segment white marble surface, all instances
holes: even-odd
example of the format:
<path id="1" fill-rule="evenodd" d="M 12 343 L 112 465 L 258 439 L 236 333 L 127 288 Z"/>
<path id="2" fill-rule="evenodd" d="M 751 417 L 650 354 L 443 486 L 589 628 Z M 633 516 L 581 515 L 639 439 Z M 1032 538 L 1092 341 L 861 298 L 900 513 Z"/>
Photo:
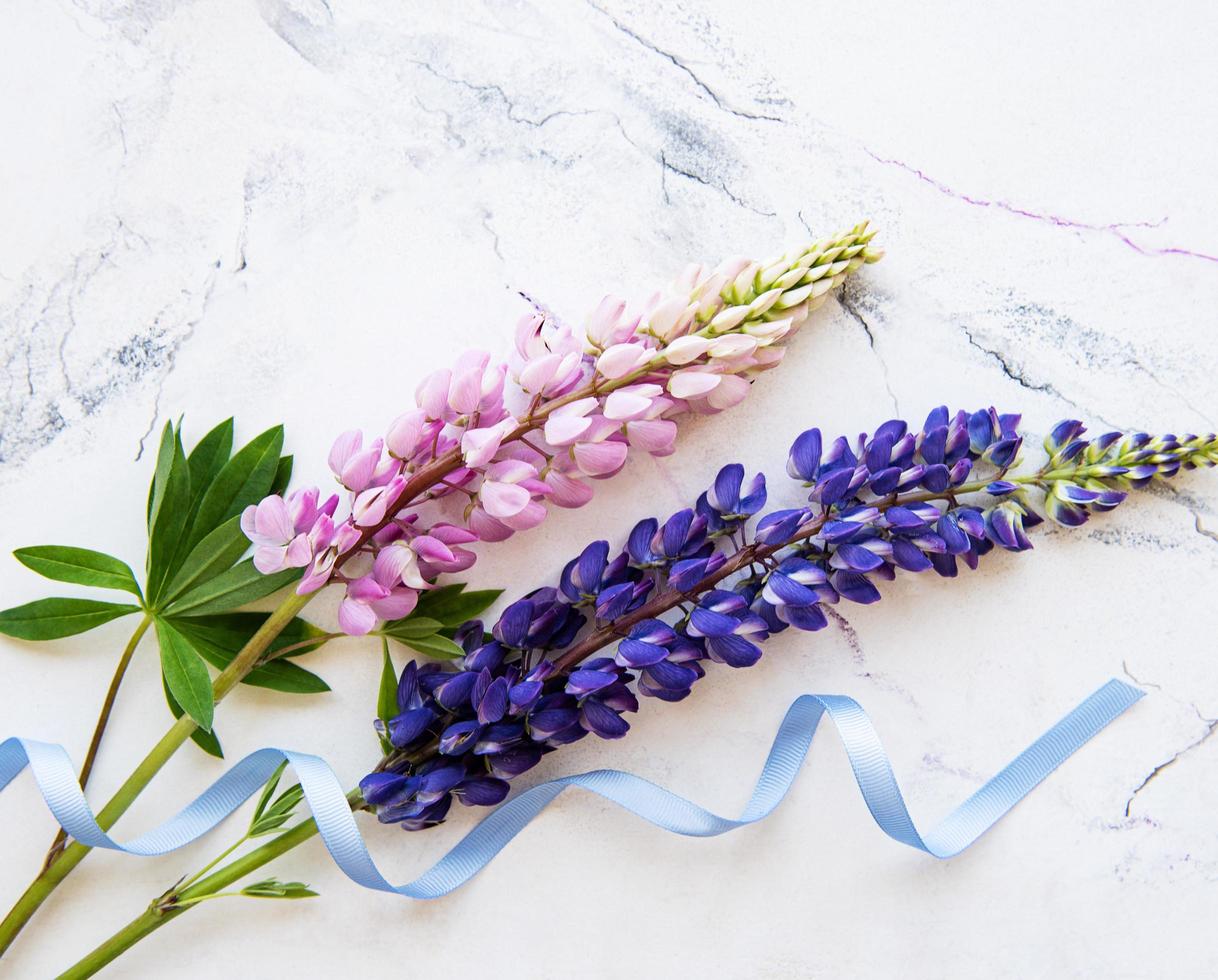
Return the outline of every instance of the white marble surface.
<path id="1" fill-rule="evenodd" d="M 729 454 L 779 477 L 789 438 L 810 424 L 848 432 L 941 403 L 1020 410 L 1039 432 L 1064 414 L 1130 428 L 1208 429 L 1218 416 L 1218 209 L 1212 187 L 1218 126 L 1212 7 L 1026 3 L 1014 9 L 972 4 L 493 2 L 382 4 L 338 0 L 6 2 L 0 5 L 0 419 L 0 552 L 31 543 L 81 542 L 139 561 L 148 432 L 183 411 L 190 431 L 233 412 L 244 435 L 284 420 L 300 479 L 324 480 L 324 449 L 341 428 L 379 428 L 408 402 L 418 377 L 472 343 L 503 350 L 524 289 L 574 317 L 610 290 L 636 294 L 690 260 L 769 251 L 869 215 L 890 252 L 800 337 L 788 359 L 733 416 L 691 424 L 669 461 L 637 460 L 589 506 L 493 550 L 475 570 L 478 585 L 541 583 L 593 529 L 620 537 L 644 507 L 671 509 L 691 499 Z M 1204 472 L 1075 533 L 1040 533 L 1035 553 L 997 558 L 957 583 L 904 578 L 877 607 L 847 609 L 850 627 L 775 639 L 758 669 L 715 676 L 680 706 L 646 705 L 624 743 L 586 741 L 549 759 L 531 779 L 605 765 L 626 767 L 716 808 L 736 808 L 787 703 L 802 691 L 851 693 L 873 714 L 918 817 L 929 823 L 1100 681 L 1125 672 L 1150 694 L 964 857 L 941 864 L 888 842 L 869 821 L 836 739 L 824 733 L 793 796 L 767 824 L 715 841 L 674 840 L 586 796 L 562 799 L 471 886 L 442 902 L 416 906 L 348 885 L 314 843 L 274 867 L 323 891 L 312 903 L 211 903 L 139 946 L 112 976 L 258 976 L 292 963 L 295 974 L 716 977 L 1213 976 L 1218 960 L 1210 934 L 1218 903 L 1218 740 L 1212 614 L 1218 566 L 1218 475 Z M 269 742 L 323 753 L 351 780 L 376 752 L 368 723 L 379 656 L 371 643 L 336 642 L 311 659 L 335 691 L 310 703 L 245 689 L 223 706 L 218 722 L 231 758 Z M 33 978 L 66 966 L 216 848 L 211 842 L 159 862 L 95 854 L 28 929 L 0 973 Z M 0 733 L 63 740 L 78 759 L 125 630 L 119 624 L 46 647 L 0 642 Z M 97 800 L 166 724 L 151 645 L 137 658 L 96 776 Z M 26 778 L 0 797 L 0 893 L 7 901 L 28 879 L 53 827 Z M 191 749 L 177 758 L 120 828 L 131 833 L 163 816 L 222 769 Z M 433 860 L 469 822 L 420 836 L 366 825 L 378 861 L 399 880 Z M 45 594 L 48 586 L 7 558 L 0 573 L 5 606 Z"/>

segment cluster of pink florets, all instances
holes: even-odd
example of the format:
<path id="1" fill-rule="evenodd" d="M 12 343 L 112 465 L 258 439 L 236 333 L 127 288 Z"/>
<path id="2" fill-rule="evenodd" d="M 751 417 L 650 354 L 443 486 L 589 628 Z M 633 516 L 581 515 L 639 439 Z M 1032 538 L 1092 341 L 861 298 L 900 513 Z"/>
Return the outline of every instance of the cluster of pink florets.
<path id="1" fill-rule="evenodd" d="M 529 313 L 518 323 L 510 362 L 494 362 L 486 352 L 466 351 L 452 367 L 430 374 L 416 390 L 416 407 L 395 420 L 384 437 L 365 446 L 360 431 L 346 432 L 335 441 L 328 460 L 350 506 L 346 517 L 337 521 L 338 493 L 322 503 L 315 487 L 268 498 L 244 512 L 241 525 L 255 545 L 254 564 L 266 574 L 292 566 L 306 569 L 297 590 L 303 595 L 337 579 L 347 589 L 339 611 L 340 628 L 351 634 L 367 634 L 382 620 L 405 617 L 438 575 L 469 569 L 476 557 L 466 546 L 476 541 L 499 541 L 542 522 L 549 504 L 579 508 L 594 494 L 590 481 L 615 475 L 633 447 L 657 456 L 672 453 L 678 413 L 715 412 L 734 406 L 747 394 L 751 375 L 777 364 L 785 351 L 773 345 L 795 326 L 807 309 L 776 319 L 760 320 L 757 305 L 726 307 L 720 292 L 751 265 L 738 259 L 711 271 L 695 266 L 677 282 L 675 299 L 653 298 L 639 315 L 627 315 L 625 303 L 607 297 L 578 333 L 545 312 Z M 413 474 L 458 449 L 460 459 L 423 492 L 401 499 Z M 436 500 L 465 497 L 459 516 Z"/>

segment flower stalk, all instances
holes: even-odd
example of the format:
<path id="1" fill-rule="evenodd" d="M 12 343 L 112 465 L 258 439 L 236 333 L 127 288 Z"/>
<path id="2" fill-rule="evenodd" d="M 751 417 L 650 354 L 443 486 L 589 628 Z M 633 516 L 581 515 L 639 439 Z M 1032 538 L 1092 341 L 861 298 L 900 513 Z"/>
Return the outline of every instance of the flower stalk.
<path id="1" fill-rule="evenodd" d="M 123 651 L 111 680 L 80 771 L 79 782 L 82 789 L 86 788 L 120 688 L 137 646 L 152 622 L 151 615 L 144 614 Z M 44 872 L 66 845 L 67 834 L 61 827 L 52 842 L 43 863 Z"/>

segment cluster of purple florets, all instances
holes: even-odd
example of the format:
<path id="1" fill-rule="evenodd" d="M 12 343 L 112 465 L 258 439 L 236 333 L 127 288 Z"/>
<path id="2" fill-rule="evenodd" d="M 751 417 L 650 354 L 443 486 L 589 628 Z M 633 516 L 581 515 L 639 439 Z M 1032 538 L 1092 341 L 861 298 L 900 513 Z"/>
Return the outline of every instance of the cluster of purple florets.
<path id="1" fill-rule="evenodd" d="M 875 581 L 893 578 L 898 569 L 955 576 L 961 561 L 970 567 L 995 546 L 1016 552 L 1031 547 L 1024 529 L 1042 521 L 1028 495 L 1028 483 L 1004 480 L 1022 448 L 1018 417 L 989 410 L 951 415 L 938 407 L 918 432 L 896 419 L 853 441 L 841 436 L 826 447 L 818 429 L 803 432 L 790 449 L 787 472 L 809 488 L 809 506 L 773 511 L 757 520 L 750 539 L 746 528 L 766 504 L 766 483 L 760 474 L 747 483 L 740 465 L 725 466 L 696 504 L 661 523 L 651 518 L 639 522 L 616 557 L 605 540 L 592 543 L 563 569 L 558 588 L 542 588 L 507 607 L 488 635 L 480 621 L 467 622 L 454 636 L 466 654 L 459 665 L 408 664 L 398 686 L 398 715 L 380 726 L 394 750 L 360 786 L 381 820 L 417 830 L 444 820 L 454 798 L 468 805 L 494 805 L 507 796 L 509 779 L 533 767 L 548 752 L 591 734 L 611 740 L 625 735 L 640 695 L 679 702 L 704 674 L 707 661 L 743 668 L 758 662 L 766 637 L 790 627 L 814 632 L 828 624 L 823 607 L 841 599 L 868 604 L 881 598 Z M 1081 443 L 1081 424 L 1063 422 L 1045 442 L 1051 459 L 1044 480 L 1034 481 L 1049 516 L 1067 525 L 1121 501 L 1121 487 L 1154 475 L 1119 464 L 1129 458 L 1166 472 L 1215 456 L 1214 446 L 1134 436 L 1118 446 L 1112 435 Z M 616 648 L 564 669 L 555 662 L 586 634 L 586 626 L 617 637 Z M 988 496 L 985 508 L 958 503 L 956 493 Z M 1063 466 L 1080 475 L 1062 478 Z M 730 560 L 733 574 L 719 574 Z"/>

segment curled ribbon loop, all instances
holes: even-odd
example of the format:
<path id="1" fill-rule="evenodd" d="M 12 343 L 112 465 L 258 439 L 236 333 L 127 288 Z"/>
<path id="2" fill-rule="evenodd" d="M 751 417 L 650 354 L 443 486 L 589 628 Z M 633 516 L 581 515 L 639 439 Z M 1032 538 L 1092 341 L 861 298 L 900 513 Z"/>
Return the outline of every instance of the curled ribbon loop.
<path id="1" fill-rule="evenodd" d="M 28 765 L 49 808 L 66 832 L 82 844 L 144 856 L 161 855 L 187 845 L 214 828 L 260 788 L 283 759 L 294 768 L 325 845 L 343 873 L 362 886 L 418 899 L 433 899 L 448 894 L 471 879 L 542 810 L 570 786 L 591 791 L 663 829 L 686 836 L 713 837 L 763 819 L 779 805 L 797 776 L 822 716 L 828 714 L 839 732 L 861 793 L 876 823 L 890 838 L 943 860 L 967 848 L 1075 751 L 1143 696 L 1140 690 L 1113 678 L 1083 701 L 928 833 L 919 833 L 910 816 L 878 736 L 862 708 L 849 696 L 802 695 L 792 703 L 779 729 L 748 804 L 737 819 L 719 816 L 638 776 L 615 770 L 599 770 L 555 779 L 530 788 L 492 811 L 441 859 L 412 882 L 395 887 L 382 876 L 372 860 L 337 777 L 321 757 L 268 747 L 246 756 L 173 818 L 126 843 L 116 842 L 99 827 L 81 791 L 67 753 L 58 745 L 12 737 L 0 744 L 0 791 Z"/>

